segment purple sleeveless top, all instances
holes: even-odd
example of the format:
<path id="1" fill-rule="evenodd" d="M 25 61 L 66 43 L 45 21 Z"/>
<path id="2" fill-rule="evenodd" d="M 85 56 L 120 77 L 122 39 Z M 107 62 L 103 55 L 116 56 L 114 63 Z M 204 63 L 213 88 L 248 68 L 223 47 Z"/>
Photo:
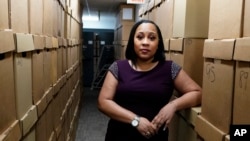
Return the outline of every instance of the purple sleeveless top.
<path id="1" fill-rule="evenodd" d="M 127 60 L 120 60 L 115 62 L 110 66 L 109 71 L 115 76 L 118 81 L 118 84 L 115 96 L 113 100 L 121 106 L 133 112 L 138 115 L 146 118 L 150 121 L 152 120 L 162 107 L 168 103 L 172 95 L 174 89 L 174 85 L 173 81 L 176 76 L 182 67 L 171 61 L 160 62 L 152 69 L 148 71 L 137 71 L 132 68 Z M 119 134 L 116 127 L 121 130 L 123 123 L 118 122 L 111 119 L 108 128 L 107 136 L 106 137 L 106 141 L 111 141 L 114 134 Z M 121 137 L 117 141 L 123 140 L 123 139 L 127 140 L 131 139 L 127 136 L 135 136 L 137 131 L 138 136 L 141 136 L 137 130 L 129 129 L 133 128 L 130 124 L 125 127 L 125 131 L 129 130 L 126 135 L 120 134 Z M 134 131 L 133 135 L 132 135 L 131 131 Z M 141 140 L 138 137 L 137 141 Z M 133 140 L 136 138 L 130 138 Z M 155 140 L 157 141 L 162 141 L 161 140 Z M 164 141 L 166 140 L 164 136 Z M 142 135 L 142 139 L 144 138 Z"/>

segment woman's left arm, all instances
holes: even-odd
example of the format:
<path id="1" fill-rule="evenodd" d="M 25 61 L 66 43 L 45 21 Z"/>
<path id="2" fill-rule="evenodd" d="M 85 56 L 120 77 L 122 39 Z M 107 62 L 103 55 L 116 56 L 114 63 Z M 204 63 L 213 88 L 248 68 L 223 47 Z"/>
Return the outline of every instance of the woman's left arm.
<path id="1" fill-rule="evenodd" d="M 162 108 L 152 121 L 153 124 L 158 128 L 164 124 L 165 128 L 167 127 L 170 122 L 176 111 L 183 109 L 189 108 L 201 104 L 201 96 L 202 98 L 201 88 L 195 81 L 191 79 L 187 73 L 182 69 L 180 71 L 174 80 L 174 84 L 177 91 L 181 93 L 181 96 L 171 101 Z"/>
<path id="2" fill-rule="evenodd" d="M 174 104 L 177 111 L 183 109 L 192 107 L 201 104 L 202 92 L 201 87 L 192 79 L 190 77 L 182 68 L 174 80 L 175 87 L 178 92 L 181 93 L 181 96 L 176 99 L 170 102 Z"/>

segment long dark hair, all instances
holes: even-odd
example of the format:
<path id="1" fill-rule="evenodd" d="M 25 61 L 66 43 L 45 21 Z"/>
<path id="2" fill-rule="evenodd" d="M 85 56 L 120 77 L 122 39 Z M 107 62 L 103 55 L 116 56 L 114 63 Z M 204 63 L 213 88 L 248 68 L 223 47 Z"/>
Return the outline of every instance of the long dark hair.
<path id="1" fill-rule="evenodd" d="M 125 56 L 126 58 L 131 60 L 134 66 L 135 64 L 136 66 L 136 61 L 137 57 L 136 53 L 134 49 L 134 38 L 136 30 L 140 24 L 141 25 L 143 23 L 150 23 L 154 25 L 156 27 L 158 36 L 159 36 L 159 41 L 158 48 L 154 56 L 154 58 L 152 62 L 161 61 L 165 61 L 164 49 L 164 45 L 162 35 L 160 29 L 157 24 L 150 20 L 143 20 L 145 19 L 141 20 L 134 24 L 134 26 L 132 28 L 130 33 L 128 42 L 127 47 L 125 52 Z"/>

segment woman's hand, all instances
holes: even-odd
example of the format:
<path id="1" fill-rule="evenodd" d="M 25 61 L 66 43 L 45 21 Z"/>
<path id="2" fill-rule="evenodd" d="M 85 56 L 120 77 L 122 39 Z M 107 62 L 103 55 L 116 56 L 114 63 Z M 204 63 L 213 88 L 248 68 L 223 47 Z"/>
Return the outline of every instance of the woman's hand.
<path id="1" fill-rule="evenodd" d="M 168 126 L 172 119 L 176 111 L 176 107 L 174 102 L 173 101 L 169 103 L 162 108 L 152 121 L 152 124 L 155 125 L 156 129 L 157 127 L 157 132 L 160 128 L 160 127 L 164 126 L 163 130 L 165 130 Z"/>
<path id="2" fill-rule="evenodd" d="M 147 138 L 151 138 L 153 136 L 157 133 L 157 129 L 155 125 L 154 125 L 147 119 L 143 117 L 140 117 L 140 122 L 137 128 L 137 129 L 143 136 Z"/>

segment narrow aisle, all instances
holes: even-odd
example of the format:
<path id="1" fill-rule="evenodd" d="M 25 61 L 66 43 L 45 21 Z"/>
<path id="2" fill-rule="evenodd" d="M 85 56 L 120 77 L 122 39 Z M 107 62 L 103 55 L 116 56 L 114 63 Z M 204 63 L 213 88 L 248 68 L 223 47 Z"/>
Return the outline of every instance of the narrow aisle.
<path id="1" fill-rule="evenodd" d="M 99 111 L 98 112 L 97 105 L 97 99 L 99 92 L 98 90 L 92 90 L 88 87 L 84 87 L 84 93 L 82 97 L 82 103 L 80 111 L 80 117 L 78 121 L 78 127 L 76 135 L 76 141 L 104 141 L 104 136 L 105 136 L 108 119 L 108 118 Z"/>

